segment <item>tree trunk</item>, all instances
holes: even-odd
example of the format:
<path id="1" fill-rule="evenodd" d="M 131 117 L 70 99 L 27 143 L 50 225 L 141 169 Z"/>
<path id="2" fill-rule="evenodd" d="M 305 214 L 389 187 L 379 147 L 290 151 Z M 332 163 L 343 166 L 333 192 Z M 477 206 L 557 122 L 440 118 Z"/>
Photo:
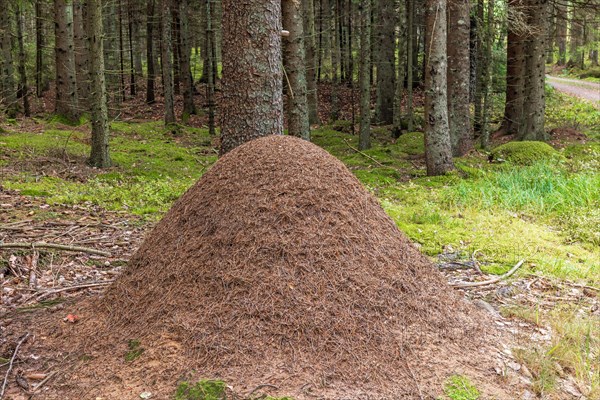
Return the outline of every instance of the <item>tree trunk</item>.
<path id="1" fill-rule="evenodd" d="M 470 66 L 470 50 L 468 45 L 470 37 L 470 25 L 469 21 L 470 5 L 470 0 L 449 0 L 448 7 L 448 33 L 447 46 L 448 68 L 448 118 L 453 156 L 463 156 L 472 146 L 469 85 L 470 77 L 468 73 Z"/>
<path id="2" fill-rule="evenodd" d="M 364 150 L 371 147 L 370 136 L 370 121 L 371 117 L 370 106 L 370 75 L 371 53 L 371 0 L 361 0 L 360 7 L 360 71 L 359 76 L 360 98 L 360 115 L 359 150 Z"/>
<path id="3" fill-rule="evenodd" d="M 557 11 L 556 22 L 555 39 L 558 49 L 558 56 L 557 65 L 562 66 L 566 65 L 566 50 L 567 28 L 567 8 L 565 4 L 556 3 L 556 10 Z"/>
<path id="4" fill-rule="evenodd" d="M 571 30 L 569 49 L 569 58 L 568 67 L 580 67 L 583 62 L 583 49 L 581 48 L 583 44 L 583 13 L 579 6 L 575 5 L 572 11 L 571 25 L 570 32 Z"/>
<path id="5" fill-rule="evenodd" d="M 79 115 L 77 93 L 73 30 L 73 13 L 72 0 L 55 0 L 55 43 L 56 75 L 56 113 L 63 116 L 72 121 L 79 120 Z"/>
<path id="6" fill-rule="evenodd" d="M 426 46 L 425 54 L 427 58 L 425 76 L 425 136 L 427 172 L 428 176 L 442 175 L 453 169 L 452 151 L 449 133 L 448 120 L 447 93 L 447 70 L 446 39 L 447 35 L 446 4 L 445 0 L 426 0 Z"/>
<path id="7" fill-rule="evenodd" d="M 109 167 L 111 163 L 109 152 L 109 134 L 107 100 L 104 61 L 102 11 L 102 0 L 87 0 L 87 34 L 89 41 L 89 54 L 91 77 L 91 89 L 90 94 L 92 134 L 91 154 L 90 155 L 89 164 L 96 167 L 103 168 Z"/>
<path id="8" fill-rule="evenodd" d="M 29 90 L 27 82 L 26 65 L 26 55 L 23 36 L 24 28 L 23 4 L 15 4 L 15 13 L 17 25 L 17 34 L 19 54 L 19 86 L 18 91 L 23 101 L 23 112 L 26 117 L 30 116 L 29 94 Z"/>
<path id="9" fill-rule="evenodd" d="M 488 0 L 487 21 L 487 27 L 485 41 L 485 58 L 489 61 L 485 62 L 486 70 L 483 76 L 485 80 L 483 86 L 483 105 L 481 127 L 481 144 L 484 149 L 488 149 L 489 143 L 490 132 L 489 125 L 489 117 L 491 110 L 491 99 L 490 94 L 492 82 L 492 70 L 493 66 L 492 59 L 492 54 L 495 30 L 494 21 L 494 0 Z"/>
<path id="10" fill-rule="evenodd" d="M 407 111 L 406 115 L 407 121 L 407 128 L 410 133 L 414 130 L 413 123 L 414 119 L 413 114 L 413 95 L 414 73 L 414 69 L 413 50 L 415 38 L 415 26 L 414 22 L 415 6 L 415 0 L 407 0 L 408 11 L 407 14 L 408 21 L 407 26 L 408 33 L 406 47 L 407 45 Z"/>
<path id="11" fill-rule="evenodd" d="M 221 115 L 222 144 L 220 154 L 224 154 L 241 144 L 258 137 L 283 133 L 282 63 L 281 56 L 281 0 L 223 0 L 223 8 L 228 11 L 223 14 L 223 52 L 222 61 L 223 69 Z"/>
<path id="12" fill-rule="evenodd" d="M 136 83 L 135 60 L 134 52 L 135 54 L 134 43 L 134 20 L 132 4 L 132 0 L 128 0 L 128 34 L 130 66 L 130 95 L 135 98 L 137 90 Z"/>
<path id="13" fill-rule="evenodd" d="M 161 59 L 164 97 L 164 119 L 166 125 L 174 124 L 176 121 L 174 110 L 174 95 L 173 72 L 171 29 L 172 16 L 170 6 L 170 0 L 161 0 L 161 35 L 162 39 L 161 52 Z"/>
<path id="14" fill-rule="evenodd" d="M 474 107 L 473 128 L 476 136 L 481 134 L 482 113 L 483 101 L 483 88 L 485 84 L 485 77 L 486 65 L 488 61 L 485 57 L 484 52 L 483 40 L 484 32 L 484 0 L 477 0 L 476 24 L 477 28 L 476 37 L 476 55 L 477 59 L 476 64 L 476 71 L 474 101 Z"/>
<path id="15" fill-rule="evenodd" d="M 190 36 L 188 18 L 189 9 L 188 6 L 188 0 L 180 0 L 180 40 L 181 44 L 180 65 L 180 73 L 183 85 L 183 119 L 186 120 L 189 115 L 196 114 L 196 110 L 194 102 L 194 92 L 190 58 L 191 53 L 190 42 Z"/>
<path id="16" fill-rule="evenodd" d="M 519 138 L 523 140 L 545 140 L 546 136 L 544 128 L 545 116 L 545 58 L 546 40 L 547 28 L 546 30 L 548 0 L 528 0 L 528 9 L 530 14 L 528 19 L 531 32 L 528 36 L 526 43 L 526 59 L 525 63 L 526 79 L 525 89 L 526 95 L 524 102 L 525 126 L 525 130 L 520 133 Z"/>
<path id="17" fill-rule="evenodd" d="M 341 78 L 341 70 L 340 70 L 342 62 L 341 57 L 341 48 L 340 44 L 341 36 L 340 32 L 341 28 L 340 16 L 341 16 L 340 0 L 334 0 L 334 19 L 332 22 L 332 32 L 331 37 L 333 42 L 331 55 L 332 71 L 331 112 L 331 119 L 334 121 L 339 119 L 339 89 Z"/>
<path id="18" fill-rule="evenodd" d="M 310 140 L 310 129 L 307 99 L 307 89 L 306 72 L 304 54 L 304 38 L 303 25 L 300 0 L 282 0 L 283 28 L 289 31 L 289 35 L 285 41 L 283 57 L 285 70 L 289 84 L 287 97 L 288 134 Z"/>
<path id="19" fill-rule="evenodd" d="M 124 43 L 123 22 L 123 10 L 122 3 L 123 2 L 119 1 L 118 6 L 118 27 L 119 49 L 119 63 L 120 67 L 119 80 L 119 86 L 120 100 L 121 102 L 126 100 L 126 91 L 125 78 L 126 74 L 124 57 L 125 53 Z"/>
<path id="20" fill-rule="evenodd" d="M 524 93 L 525 53 L 525 34 L 519 24 L 509 21 L 507 39 L 507 69 L 505 109 L 502 129 L 504 134 L 518 134 L 522 129 L 524 122 L 523 108 L 525 91 Z M 508 5 L 515 18 L 523 19 L 523 0 L 510 0 Z"/>
<path id="21" fill-rule="evenodd" d="M 400 1 L 399 14 L 399 31 L 397 43 L 397 49 L 398 59 L 396 76 L 393 118 L 393 137 L 399 137 L 402 131 L 402 102 L 406 72 L 407 62 L 406 58 L 407 54 L 407 39 L 408 35 L 407 22 L 407 5 L 405 1 Z"/>
<path id="22" fill-rule="evenodd" d="M 80 106 L 87 109 L 90 90 L 89 86 L 90 82 L 89 69 L 88 71 L 89 62 L 87 46 L 88 41 L 84 30 L 87 4 L 82 0 L 75 0 L 73 3 L 73 28 L 75 51 L 76 81 L 78 96 L 78 101 Z"/>
<path id="23" fill-rule="evenodd" d="M 314 15 L 314 0 L 302 0 L 303 12 L 303 26 L 305 34 L 305 57 L 307 84 L 307 94 L 309 114 L 309 120 L 311 124 L 316 124 L 320 123 L 318 113 L 318 102 L 316 64 L 315 20 Z"/>
<path id="24" fill-rule="evenodd" d="M 215 55 L 214 46 L 215 48 L 215 35 L 212 23 L 212 0 L 206 0 L 206 13 L 207 19 L 205 37 L 205 43 L 207 50 L 205 62 L 207 66 L 206 74 L 203 75 L 207 78 L 207 84 L 206 88 L 209 113 L 208 123 L 209 129 L 209 135 L 213 136 L 216 134 L 215 119 L 215 102 L 214 98 L 215 88 L 215 73 L 214 68 L 216 64 L 213 59 Z"/>
<path id="25" fill-rule="evenodd" d="M 554 61 L 554 42 L 556 26 L 555 17 L 556 11 L 555 7 L 552 3 L 547 11 L 548 19 L 547 24 L 546 45 L 545 60 L 546 64 L 552 64 Z"/>
<path id="26" fill-rule="evenodd" d="M 395 36 L 396 18 L 395 6 L 394 1 L 386 0 L 376 0 L 375 18 L 378 28 L 375 32 L 374 36 L 376 40 L 375 47 L 376 52 L 373 57 L 377 71 L 377 82 L 376 119 L 378 123 L 389 124 L 393 124 L 394 108 L 395 80 L 395 54 L 396 40 Z"/>
<path id="27" fill-rule="evenodd" d="M 155 14 L 155 0 L 148 0 L 147 7 L 147 37 L 146 41 L 147 67 L 147 79 L 146 102 L 148 104 L 155 104 L 155 80 L 156 76 L 154 60 L 155 60 L 153 44 L 154 40 Z"/>
<path id="28" fill-rule="evenodd" d="M 36 0 L 35 7 L 35 18 L 36 46 L 36 62 L 35 71 L 36 93 L 37 98 L 41 97 L 44 90 L 44 77 L 43 72 L 44 68 L 43 59 L 44 46 L 43 17 L 43 0 Z"/>

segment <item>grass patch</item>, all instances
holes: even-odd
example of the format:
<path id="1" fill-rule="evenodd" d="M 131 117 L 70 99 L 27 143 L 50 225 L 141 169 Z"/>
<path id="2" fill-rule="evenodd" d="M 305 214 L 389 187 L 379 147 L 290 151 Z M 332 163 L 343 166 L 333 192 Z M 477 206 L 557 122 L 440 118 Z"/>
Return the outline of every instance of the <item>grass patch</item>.
<path id="1" fill-rule="evenodd" d="M 470 381 L 467 377 L 459 375 L 456 375 L 449 377 L 444 386 L 444 393 L 452 400 L 476 400 L 480 398 L 480 394 L 478 390 Z"/>
<path id="2" fill-rule="evenodd" d="M 125 361 L 130 362 L 131 362 L 138 358 L 142 355 L 145 350 L 145 349 L 141 347 L 141 342 L 136 339 L 132 339 L 128 341 L 128 351 L 125 355 Z"/>
<path id="3" fill-rule="evenodd" d="M 226 396 L 225 391 L 226 386 L 224 381 L 217 380 L 201 380 L 194 384 L 189 382 L 183 382 L 178 385 L 175 395 L 175 400 L 225 400 Z"/>

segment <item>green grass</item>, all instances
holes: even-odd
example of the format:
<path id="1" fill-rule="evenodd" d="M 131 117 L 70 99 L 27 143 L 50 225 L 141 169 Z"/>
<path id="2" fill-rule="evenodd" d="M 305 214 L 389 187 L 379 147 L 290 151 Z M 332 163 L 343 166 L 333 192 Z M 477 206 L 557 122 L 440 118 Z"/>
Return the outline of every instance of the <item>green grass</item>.
<path id="1" fill-rule="evenodd" d="M 478 390 L 470 381 L 467 377 L 459 375 L 456 375 L 449 377 L 444 386 L 444 392 L 447 397 L 452 400 L 476 400 L 480 398 L 480 394 Z"/>

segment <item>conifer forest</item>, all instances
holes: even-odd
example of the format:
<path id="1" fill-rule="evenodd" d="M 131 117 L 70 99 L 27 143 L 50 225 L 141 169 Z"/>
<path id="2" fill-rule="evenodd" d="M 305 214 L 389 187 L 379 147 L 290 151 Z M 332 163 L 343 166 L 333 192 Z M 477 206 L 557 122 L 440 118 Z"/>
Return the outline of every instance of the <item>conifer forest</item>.
<path id="1" fill-rule="evenodd" d="M 600 389 L 600 0 L 0 0 L 0 400 L 311 400 L 598 400 Z"/>

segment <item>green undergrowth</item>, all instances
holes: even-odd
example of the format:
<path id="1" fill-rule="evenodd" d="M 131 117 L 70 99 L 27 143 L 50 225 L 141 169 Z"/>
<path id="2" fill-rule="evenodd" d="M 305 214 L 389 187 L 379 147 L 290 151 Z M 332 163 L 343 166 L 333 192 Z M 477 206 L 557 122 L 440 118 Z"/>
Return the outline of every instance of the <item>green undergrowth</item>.
<path id="1" fill-rule="evenodd" d="M 191 383 L 186 381 L 180 383 L 177 388 L 174 399 L 177 400 L 227 400 L 226 390 L 227 386 L 225 382 L 220 380 L 201 380 L 195 383 Z M 262 395 L 256 397 L 250 397 L 252 398 L 268 400 L 294 400 L 290 397 L 284 397 L 278 398 Z"/>
<path id="2" fill-rule="evenodd" d="M 23 168 L 15 175 L 3 178 L 2 184 L 7 188 L 21 190 L 23 194 L 46 197 L 49 204 L 73 204 L 90 203 L 111 210 L 120 210 L 153 218 L 159 217 L 216 159 L 216 155 L 211 146 L 211 139 L 204 129 L 185 128 L 181 137 L 175 137 L 160 122 L 134 123 L 114 122 L 111 127 L 111 157 L 115 167 L 100 172 L 92 170 L 84 164 L 89 152 L 89 134 L 84 130 L 67 130 L 49 129 L 40 134 L 8 134 L 0 137 L 5 152 L 13 159 L 25 163 L 41 159 L 51 162 L 56 161 L 60 167 L 65 162 L 73 165 L 74 171 L 69 178 L 56 173 L 41 175 L 33 168 Z"/>
<path id="3" fill-rule="evenodd" d="M 452 375 L 445 383 L 444 388 L 444 392 L 447 397 L 451 400 L 477 400 L 481 397 L 479 391 L 467 377 L 460 375 Z"/>
<path id="4" fill-rule="evenodd" d="M 559 127 L 568 127 L 585 132 L 588 136 L 600 139 L 600 109 L 594 106 L 591 102 L 567 95 L 558 91 L 547 85 L 546 88 L 546 130 Z"/>

